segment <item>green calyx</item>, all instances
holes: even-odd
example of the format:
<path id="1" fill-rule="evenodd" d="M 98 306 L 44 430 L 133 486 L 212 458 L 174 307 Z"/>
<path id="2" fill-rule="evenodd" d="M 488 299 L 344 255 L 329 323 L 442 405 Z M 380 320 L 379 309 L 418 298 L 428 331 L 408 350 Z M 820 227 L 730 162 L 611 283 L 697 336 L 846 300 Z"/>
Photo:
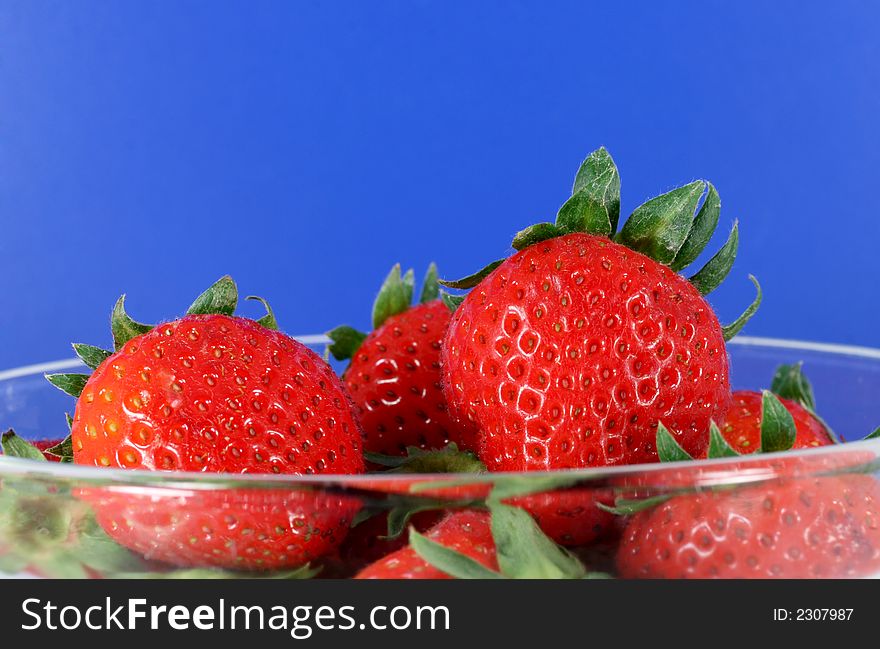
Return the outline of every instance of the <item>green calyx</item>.
<path id="1" fill-rule="evenodd" d="M 803 362 L 792 364 L 782 364 L 775 371 L 770 388 L 772 392 L 780 397 L 797 403 L 807 410 L 826 430 L 833 442 L 840 443 L 840 438 L 831 427 L 818 413 L 816 409 L 816 401 L 812 385 L 803 370 Z"/>
<path id="2" fill-rule="evenodd" d="M 588 572 L 577 558 L 550 539 L 540 528 L 530 514 L 521 508 L 490 500 L 488 504 L 492 537 L 494 542 L 499 571 L 490 569 L 466 555 L 447 547 L 420 534 L 414 530 L 410 529 L 410 546 L 426 562 L 447 574 L 458 579 L 579 579 L 595 577 Z"/>
<path id="3" fill-rule="evenodd" d="M 407 447 L 405 456 L 392 456 L 369 452 L 365 452 L 364 457 L 368 462 L 386 468 L 385 473 L 416 473 L 420 474 L 437 473 L 484 473 L 486 469 L 485 465 L 477 459 L 473 453 L 459 450 L 455 443 L 451 442 L 441 449 L 424 450 L 413 446 Z"/>
<path id="4" fill-rule="evenodd" d="M 412 306 L 415 281 L 414 271 L 410 269 L 402 274 L 400 264 L 395 264 L 383 283 L 373 305 L 372 316 L 372 326 L 374 330 L 379 328 L 391 317 L 404 312 Z M 368 335 L 348 325 L 341 325 L 326 333 L 332 342 L 327 346 L 327 352 L 337 360 L 347 360 L 352 358 Z M 423 304 L 439 299 L 443 299 L 440 289 L 436 265 L 432 262 L 429 266 L 422 284 L 419 303 Z"/>
<path id="5" fill-rule="evenodd" d="M 233 316 L 238 305 L 238 288 L 230 276 L 223 276 L 197 297 L 187 310 L 185 315 L 218 315 Z M 124 345 L 134 338 L 152 330 L 155 325 L 145 324 L 133 320 L 125 311 L 125 294 L 118 299 L 111 314 L 111 327 L 115 351 L 119 351 Z M 278 326 L 273 311 L 265 299 L 255 296 L 249 296 L 245 299 L 260 301 L 266 309 L 267 314 L 256 321 L 265 328 L 277 330 Z M 91 347 L 90 355 L 97 361 L 99 351 L 109 356 L 109 352 Z M 83 356 L 77 348 L 77 352 L 87 365 L 95 369 Z"/>
<path id="6" fill-rule="evenodd" d="M 762 394 L 760 446 L 754 453 L 769 453 L 789 450 L 793 447 L 796 437 L 796 427 L 793 417 L 773 392 L 765 389 Z M 661 462 L 689 461 L 695 459 L 683 449 L 669 430 L 661 422 L 657 428 L 656 443 L 659 458 Z M 714 420 L 710 424 L 707 459 L 738 457 L 742 455 L 731 447 L 721 433 Z"/>
<path id="7" fill-rule="evenodd" d="M 747 308 L 735 321 L 727 325 L 722 325 L 722 331 L 723 339 L 727 342 L 736 336 L 756 313 L 762 302 L 763 297 L 761 287 L 758 281 L 753 275 L 749 275 L 749 279 L 754 285 L 756 289 L 756 296 L 752 303 Z"/>
<path id="8" fill-rule="evenodd" d="M 382 474 L 481 474 L 486 472 L 486 466 L 477 459 L 475 455 L 467 451 L 460 451 L 455 443 L 450 443 L 442 449 L 423 450 L 417 447 L 407 447 L 405 456 L 391 456 L 365 451 L 365 459 L 372 464 L 383 467 Z M 385 538 L 397 538 L 406 528 L 412 516 L 419 512 L 445 510 L 454 505 L 448 500 L 435 500 L 431 499 L 414 503 L 404 503 L 387 511 L 387 532 Z M 427 485 L 420 483 L 411 486 L 412 493 L 417 493 L 423 485 L 432 488 L 457 486 L 458 482 L 436 480 Z"/>
<path id="9" fill-rule="evenodd" d="M 47 461 L 42 452 L 33 445 L 19 437 L 11 428 L 0 436 L 0 448 L 5 456 L 38 461 Z"/>
<path id="10" fill-rule="evenodd" d="M 125 294 L 117 300 L 111 313 L 111 328 L 114 352 L 87 344 L 73 343 L 73 349 L 85 366 L 95 371 L 102 363 L 125 346 L 131 340 L 152 330 L 155 325 L 143 324 L 131 318 L 125 310 Z M 233 316 L 238 304 L 238 291 L 235 283 L 230 276 L 223 276 L 196 298 L 187 310 L 185 315 L 220 315 Z M 46 374 L 46 379 L 56 387 L 73 397 L 78 399 L 91 375 L 83 373 Z M 246 299 L 260 301 L 266 310 L 266 315 L 255 321 L 266 329 L 277 330 L 278 325 L 274 314 L 266 299 L 249 295 Z M 56 447 L 61 461 L 70 461 L 72 454 L 68 438 Z"/>
<path id="11" fill-rule="evenodd" d="M 816 412 L 816 402 L 812 385 L 803 371 L 803 362 L 792 364 L 779 365 L 774 374 L 770 390 L 762 390 L 761 427 L 760 445 L 755 453 L 766 453 L 790 450 L 795 443 L 797 431 L 793 416 L 779 399 L 784 399 L 795 402 L 803 407 L 822 424 L 834 442 L 839 443 L 839 439 L 832 429 Z M 686 461 L 694 459 L 678 444 L 675 438 L 661 422 L 658 426 L 656 442 L 660 462 Z M 708 458 L 714 459 L 741 455 L 729 445 L 714 422 L 710 422 Z M 864 439 L 871 439 L 870 435 Z"/>
<path id="12" fill-rule="evenodd" d="M 576 175 L 571 196 L 558 210 L 555 222 L 541 222 L 526 228 L 515 235 L 511 247 L 519 251 L 546 240 L 572 233 L 583 233 L 607 237 L 680 272 L 695 262 L 711 240 L 719 221 L 721 202 L 717 191 L 711 183 L 699 179 L 648 200 L 633 211 L 618 233 L 620 210 L 620 176 L 613 159 L 603 146 L 589 155 L 582 163 Z M 734 224 L 726 243 L 690 280 L 702 295 L 707 295 L 716 289 L 728 275 L 735 261 L 739 240 L 738 223 Z M 444 286 L 466 290 L 474 287 L 502 262 L 497 261 L 461 280 L 441 281 Z M 755 313 L 760 303 L 760 296 L 739 319 L 725 329 L 726 340 L 736 334 Z M 453 312 L 458 305 L 450 300 L 446 303 Z"/>

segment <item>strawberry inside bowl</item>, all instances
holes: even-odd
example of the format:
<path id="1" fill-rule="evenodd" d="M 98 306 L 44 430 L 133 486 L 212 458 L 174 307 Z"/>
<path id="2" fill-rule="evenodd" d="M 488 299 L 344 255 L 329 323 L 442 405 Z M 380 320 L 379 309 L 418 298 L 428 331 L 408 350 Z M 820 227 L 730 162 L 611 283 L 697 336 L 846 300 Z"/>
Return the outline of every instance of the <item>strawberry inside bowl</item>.
<path id="1" fill-rule="evenodd" d="M 871 439 L 759 454 L 570 470 L 489 473 L 462 460 L 454 450 L 439 459 L 423 449 L 412 449 L 410 458 L 376 463 L 359 475 L 247 475 L 178 471 L 132 471 L 0 456 L 0 570 L 3 574 L 74 578 L 223 576 L 310 578 L 394 578 L 567 577 L 613 576 L 622 578 L 871 577 L 880 572 L 880 488 L 875 478 L 880 440 Z M 765 387 L 778 367 L 801 363 L 811 379 L 816 411 L 838 440 L 861 440 L 880 423 L 880 350 L 740 336 L 728 344 L 734 391 Z M 57 416 L 70 402 L 42 378 L 44 373 L 78 368 L 77 359 L 0 371 L 0 414 L 24 441 L 64 438 Z M 299 338 L 320 354 L 328 341 L 320 335 Z M 532 559 L 512 561 L 524 545 Z"/>

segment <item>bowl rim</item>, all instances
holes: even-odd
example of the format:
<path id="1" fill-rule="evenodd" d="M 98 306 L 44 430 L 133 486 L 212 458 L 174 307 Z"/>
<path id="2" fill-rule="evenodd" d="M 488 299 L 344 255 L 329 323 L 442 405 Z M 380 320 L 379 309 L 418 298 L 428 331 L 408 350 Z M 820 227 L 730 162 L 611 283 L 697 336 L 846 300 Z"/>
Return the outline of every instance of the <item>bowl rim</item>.
<path id="1" fill-rule="evenodd" d="M 242 487 L 259 488 L 288 486 L 303 487 L 336 485 L 355 488 L 368 488 L 378 480 L 383 482 L 442 481 L 492 482 L 500 478 L 523 477 L 538 481 L 550 478 L 580 482 L 596 481 L 629 475 L 673 471 L 699 466 L 708 477 L 700 483 L 712 483 L 712 471 L 718 471 L 718 479 L 725 483 L 761 481 L 778 476 L 771 466 L 773 458 L 829 456 L 854 450 L 869 451 L 880 458 L 880 438 L 816 448 L 707 460 L 522 472 L 497 472 L 478 474 L 335 474 L 310 475 L 277 474 L 232 474 L 174 471 L 145 471 L 95 467 L 34 461 L 0 455 L 0 477 L 28 478 L 124 487 L 199 490 Z M 758 336 L 736 336 L 727 345 L 758 348 L 774 348 L 880 360 L 880 348 Z M 84 366 L 79 358 L 71 358 L 0 370 L 0 382 Z M 292 337 L 304 344 L 313 346 L 330 343 L 325 335 L 301 335 Z"/>

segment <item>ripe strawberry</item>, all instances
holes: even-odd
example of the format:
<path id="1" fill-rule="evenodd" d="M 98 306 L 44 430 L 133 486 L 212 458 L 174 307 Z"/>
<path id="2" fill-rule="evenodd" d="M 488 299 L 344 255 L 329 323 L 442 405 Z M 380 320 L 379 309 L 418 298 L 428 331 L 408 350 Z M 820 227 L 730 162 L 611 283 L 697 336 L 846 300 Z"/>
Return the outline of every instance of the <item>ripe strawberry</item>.
<path id="1" fill-rule="evenodd" d="M 658 197 L 637 208 L 612 242 L 619 211 L 619 178 L 611 157 L 602 148 L 586 159 L 575 181 L 573 196 L 560 210 L 555 224 L 539 224 L 519 233 L 512 244 L 519 252 L 465 279 L 444 284 L 453 288 L 473 288 L 453 314 L 443 351 L 444 386 L 453 416 L 479 429 L 478 454 L 491 471 L 536 470 L 656 462 L 655 435 L 658 423 L 663 421 L 686 450 L 697 456 L 706 449 L 708 423 L 723 416 L 730 398 L 728 361 L 724 341 L 739 331 L 758 306 L 761 296 L 734 324 L 723 328 L 703 296 L 718 286 L 731 268 L 739 239 L 736 224 L 724 248 L 688 281 L 674 272 L 689 265 L 707 243 L 716 225 L 721 204 L 712 185 L 696 218 L 694 212 L 707 183 L 698 181 Z"/>
<path id="2" fill-rule="evenodd" d="M 106 467 L 244 473 L 360 473 L 364 469 L 359 427 L 343 387 L 328 365 L 302 344 L 259 322 L 231 316 L 236 294 L 232 281 L 225 277 L 200 298 L 185 317 L 154 327 L 141 326 L 138 335 L 117 335 L 132 322 L 124 312 L 122 298 L 114 311 L 115 351 L 97 364 L 93 375 L 51 375 L 50 380 L 61 387 L 81 382 L 72 392 L 79 397 L 71 429 L 75 462 Z M 207 314 L 198 305 L 224 296 L 232 306 Z"/>
<path id="3" fill-rule="evenodd" d="M 583 578 L 588 575 L 582 563 L 572 554 L 563 550 L 543 533 L 530 514 L 517 507 L 491 501 L 487 503 L 488 512 L 462 511 L 449 514 L 424 536 L 410 530 L 410 545 L 389 555 L 361 571 L 355 578 L 409 579 L 484 578 Z"/>
<path id="4" fill-rule="evenodd" d="M 719 424 L 720 431 L 725 439 L 738 454 L 752 453 L 760 447 L 761 433 L 761 421 L 762 393 L 754 391 L 735 391 L 733 395 L 731 406 Z M 791 449 L 809 448 L 834 444 L 824 425 L 807 409 L 795 402 L 787 399 L 779 399 L 793 419 L 796 429 L 796 436 Z"/>
<path id="5" fill-rule="evenodd" d="M 505 500 L 508 504 L 519 507 L 530 513 L 544 534 L 560 545 L 567 547 L 581 547 L 615 536 L 619 531 L 615 521 L 616 517 L 608 511 L 599 507 L 599 503 L 608 505 L 613 501 L 609 493 L 592 488 L 577 488 L 565 490 L 557 490 L 517 497 Z"/>
<path id="6" fill-rule="evenodd" d="M 734 490 L 711 491 L 674 497 L 656 507 L 636 514 L 626 528 L 616 559 L 619 575 L 626 578 L 829 578 L 867 576 L 880 570 L 880 487 L 873 477 L 862 475 L 785 480 Z"/>
<path id="7" fill-rule="evenodd" d="M 334 341 L 327 349 L 338 360 L 352 359 L 342 377 L 357 407 L 365 433 L 365 451 L 390 455 L 401 455 L 411 446 L 423 449 L 440 448 L 453 441 L 463 448 L 470 448 L 473 443 L 450 419 L 441 385 L 440 350 L 450 319 L 449 311 L 438 298 L 437 270 L 432 263 L 426 276 L 419 304 L 412 306 L 413 274 L 411 270 L 401 277 L 399 264 L 394 266 L 378 294 L 373 311 L 373 331 L 367 335 L 347 326 L 338 327 L 327 334 Z"/>
<path id="8" fill-rule="evenodd" d="M 359 505 L 357 498 L 318 491 L 232 489 L 197 491 L 98 488 L 81 491 L 80 497 L 92 505 L 99 523 L 113 539 L 148 559 L 186 568 L 215 567 L 238 570 L 272 570 L 300 566 L 332 552 L 344 539 Z"/>
<path id="9" fill-rule="evenodd" d="M 439 523 L 427 533 L 426 538 L 473 559 L 491 570 L 498 570 L 498 565 L 490 525 L 490 518 L 488 512 L 462 511 L 449 514 Z M 358 573 L 355 578 L 360 579 L 451 579 L 450 575 L 430 564 L 418 555 L 412 547 L 408 546 L 392 553 Z"/>
<path id="10" fill-rule="evenodd" d="M 232 316 L 237 302 L 237 289 L 230 278 L 222 278 L 195 301 L 185 317 L 153 327 L 136 323 L 125 312 L 122 298 L 117 302 L 111 321 L 116 351 L 112 353 L 84 345 L 73 346 L 82 359 L 96 371 L 91 375 L 49 375 L 50 382 L 78 398 L 70 436 L 74 462 L 102 467 L 235 473 L 348 474 L 364 472 L 361 430 L 344 387 L 326 363 L 301 344 L 278 331 L 272 311 L 258 322 Z M 96 506 L 98 518 L 117 542 L 153 557 L 178 565 L 259 568 L 297 565 L 334 548 L 341 541 L 356 508 L 352 499 L 321 497 L 312 493 L 254 494 L 242 489 L 193 495 L 184 502 L 113 496 L 104 491 L 83 493 Z M 253 531 L 256 540 L 245 538 Z"/>

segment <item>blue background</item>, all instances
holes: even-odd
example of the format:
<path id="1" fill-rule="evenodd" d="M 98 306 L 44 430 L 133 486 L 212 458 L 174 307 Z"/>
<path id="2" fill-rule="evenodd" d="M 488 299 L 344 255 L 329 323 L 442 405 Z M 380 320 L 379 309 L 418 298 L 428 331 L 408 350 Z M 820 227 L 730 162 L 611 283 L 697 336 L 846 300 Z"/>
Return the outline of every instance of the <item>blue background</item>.
<path id="1" fill-rule="evenodd" d="M 505 253 L 513 231 L 554 215 L 584 154 L 604 143 L 622 171 L 624 214 L 649 197 L 700 176 L 715 182 L 724 204 L 717 248 L 734 218 L 741 219 L 741 253 L 730 280 L 710 298 L 724 322 L 733 319 L 753 297 L 746 273 L 754 272 L 764 284 L 766 304 L 745 333 L 877 345 L 878 176 L 880 169 L 880 3 L 543 2 L 9 2 L 0 3 L 0 332 L 0 368 L 69 356 L 68 340 L 108 343 L 107 314 L 118 294 L 128 292 L 130 313 L 149 322 L 179 314 L 198 292 L 223 273 L 234 274 L 243 292 L 269 296 L 285 329 L 292 334 L 319 332 L 345 321 L 367 327 L 372 296 L 393 260 L 421 268 L 434 258 L 447 276 L 457 276 Z"/>

